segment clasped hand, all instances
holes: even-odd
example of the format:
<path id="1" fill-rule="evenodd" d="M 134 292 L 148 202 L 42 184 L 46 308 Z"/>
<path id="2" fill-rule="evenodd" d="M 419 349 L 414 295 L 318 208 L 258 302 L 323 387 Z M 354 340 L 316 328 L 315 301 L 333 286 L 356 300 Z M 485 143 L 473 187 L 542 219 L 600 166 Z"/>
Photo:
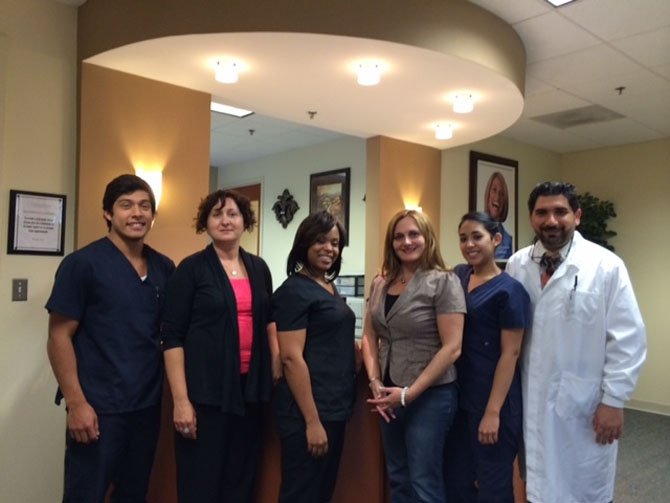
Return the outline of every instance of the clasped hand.
<path id="1" fill-rule="evenodd" d="M 379 413 L 382 418 L 388 423 L 393 419 L 395 419 L 394 409 L 401 406 L 401 398 L 402 388 L 398 387 L 384 387 L 379 380 L 372 381 L 371 388 L 373 398 L 367 400 L 367 402 L 375 407 L 372 411 Z"/>

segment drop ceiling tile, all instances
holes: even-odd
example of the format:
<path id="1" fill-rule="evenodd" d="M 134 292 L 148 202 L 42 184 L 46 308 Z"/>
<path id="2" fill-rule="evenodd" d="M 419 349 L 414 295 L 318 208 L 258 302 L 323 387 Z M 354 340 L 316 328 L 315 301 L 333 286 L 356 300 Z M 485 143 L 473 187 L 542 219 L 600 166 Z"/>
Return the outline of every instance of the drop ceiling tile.
<path id="1" fill-rule="evenodd" d="M 509 128 L 502 133 L 502 136 L 550 150 L 559 153 L 564 153 L 597 148 L 601 145 L 591 140 L 527 119 L 522 118 Z"/>
<path id="2" fill-rule="evenodd" d="M 645 113 L 650 111 L 659 110 L 668 111 L 670 116 L 670 85 L 668 88 L 656 90 L 645 94 L 643 100 L 632 94 L 612 95 L 607 96 L 601 100 L 603 106 L 627 115 L 634 113 Z"/>
<path id="3" fill-rule="evenodd" d="M 658 66 L 651 67 L 650 70 L 657 74 L 661 75 L 670 80 L 670 64 L 666 65 Z"/>
<path id="4" fill-rule="evenodd" d="M 553 8 L 547 3 L 536 0 L 517 0 L 511 1 L 489 0 L 470 0 L 470 2 L 479 6 L 494 14 L 507 22 L 507 23 L 512 24 L 547 12 Z"/>
<path id="5" fill-rule="evenodd" d="M 659 28 L 670 25 L 670 2 L 666 0 L 582 0 L 561 8 L 560 14 L 579 24 L 592 33 L 606 40 L 612 40 L 636 34 L 650 31 Z"/>
<path id="6" fill-rule="evenodd" d="M 589 105 L 591 103 L 559 90 L 552 90 L 552 91 L 540 94 L 533 95 L 528 97 L 525 102 L 523 114 L 524 117 L 532 117 L 581 107 Z"/>
<path id="7" fill-rule="evenodd" d="M 626 143 L 634 143 L 658 139 L 662 137 L 658 132 L 648 128 L 628 118 L 621 119 L 589 125 L 577 126 L 571 129 L 571 133 L 575 134 L 587 139 L 606 146 L 618 145 Z"/>
<path id="8" fill-rule="evenodd" d="M 640 69 L 633 72 L 621 74 L 616 74 L 596 80 L 585 82 L 569 82 L 564 84 L 563 88 L 568 92 L 589 101 L 596 103 L 602 103 L 606 101 L 616 100 L 621 96 L 645 97 L 651 93 L 656 93 L 665 90 L 670 90 L 670 82 L 648 70 Z M 625 88 L 620 96 L 616 88 L 622 86 Z"/>
<path id="9" fill-rule="evenodd" d="M 633 36 L 612 42 L 612 45 L 645 66 L 660 66 L 670 64 L 670 26 L 654 31 Z"/>
<path id="10" fill-rule="evenodd" d="M 585 30 L 555 12 L 548 13 L 514 24 L 514 28 L 523 40 L 527 53 L 527 62 L 531 63 L 561 55 L 575 52 L 582 49 L 600 44 L 600 40 Z"/>
<path id="11" fill-rule="evenodd" d="M 527 74 L 525 81 L 525 96 L 527 97 L 531 96 L 535 94 L 539 94 L 547 92 L 555 89 L 554 87 L 535 78 L 531 77 Z"/>
<path id="12" fill-rule="evenodd" d="M 641 99 L 631 96 L 624 95 L 615 99 L 610 99 L 603 102 L 603 106 L 622 114 L 642 125 L 659 132 L 670 134 L 670 90 L 662 90 L 648 95 Z"/>
<path id="13" fill-rule="evenodd" d="M 610 47 L 603 44 L 574 53 L 560 56 L 528 65 L 527 72 L 532 77 L 559 88 L 566 88 L 571 83 L 593 81 L 619 74 L 632 73 L 639 70 L 640 66 Z"/>
<path id="14" fill-rule="evenodd" d="M 666 112 L 655 111 L 657 112 L 650 112 L 644 116 L 642 124 L 645 126 L 658 132 L 664 137 L 670 137 L 670 114 Z"/>

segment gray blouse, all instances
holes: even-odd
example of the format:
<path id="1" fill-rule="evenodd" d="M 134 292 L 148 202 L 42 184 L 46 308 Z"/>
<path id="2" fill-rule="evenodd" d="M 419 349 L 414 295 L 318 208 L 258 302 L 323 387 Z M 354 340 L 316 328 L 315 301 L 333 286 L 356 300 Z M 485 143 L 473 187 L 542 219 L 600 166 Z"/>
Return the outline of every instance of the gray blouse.
<path id="1" fill-rule="evenodd" d="M 436 270 L 422 271 L 416 272 L 387 314 L 384 313 L 384 305 L 387 289 L 384 278 L 380 276 L 374 279 L 368 308 L 370 312 L 373 327 L 379 339 L 379 363 L 383 381 L 387 376 L 388 372 L 392 381 L 399 386 L 410 386 L 422 372 L 442 346 L 437 325 L 437 316 L 442 314 L 466 312 L 464 293 L 460 282 L 454 273 Z M 450 383 L 456 379 L 456 371 L 453 365 L 434 384 Z"/>

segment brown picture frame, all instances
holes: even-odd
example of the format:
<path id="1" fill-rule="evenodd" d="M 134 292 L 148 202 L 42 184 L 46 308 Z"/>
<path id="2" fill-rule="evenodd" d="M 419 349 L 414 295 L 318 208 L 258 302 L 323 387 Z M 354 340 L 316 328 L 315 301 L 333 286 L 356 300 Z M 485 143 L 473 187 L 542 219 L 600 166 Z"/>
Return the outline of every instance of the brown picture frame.
<path id="1" fill-rule="evenodd" d="M 310 214 L 323 210 L 327 211 L 335 216 L 343 226 L 348 236 L 349 230 L 350 198 L 350 177 L 351 169 L 349 167 L 340 169 L 317 173 L 310 174 Z"/>
<path id="2" fill-rule="evenodd" d="M 482 211 L 488 213 L 500 222 L 503 241 L 496 250 L 496 260 L 504 263 L 518 248 L 518 161 L 480 152 L 470 151 L 470 211 Z M 503 190 L 504 196 L 497 195 Z"/>

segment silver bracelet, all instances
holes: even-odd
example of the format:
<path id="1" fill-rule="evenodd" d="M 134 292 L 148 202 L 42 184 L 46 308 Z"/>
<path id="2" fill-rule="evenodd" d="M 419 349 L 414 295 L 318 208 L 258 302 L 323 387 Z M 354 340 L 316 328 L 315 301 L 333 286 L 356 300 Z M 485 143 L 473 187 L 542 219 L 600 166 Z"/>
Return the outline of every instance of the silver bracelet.
<path id="1" fill-rule="evenodd" d="M 409 387 L 408 386 L 404 386 L 401 392 L 400 400 L 401 404 L 402 407 L 406 407 L 406 395 Z"/>

